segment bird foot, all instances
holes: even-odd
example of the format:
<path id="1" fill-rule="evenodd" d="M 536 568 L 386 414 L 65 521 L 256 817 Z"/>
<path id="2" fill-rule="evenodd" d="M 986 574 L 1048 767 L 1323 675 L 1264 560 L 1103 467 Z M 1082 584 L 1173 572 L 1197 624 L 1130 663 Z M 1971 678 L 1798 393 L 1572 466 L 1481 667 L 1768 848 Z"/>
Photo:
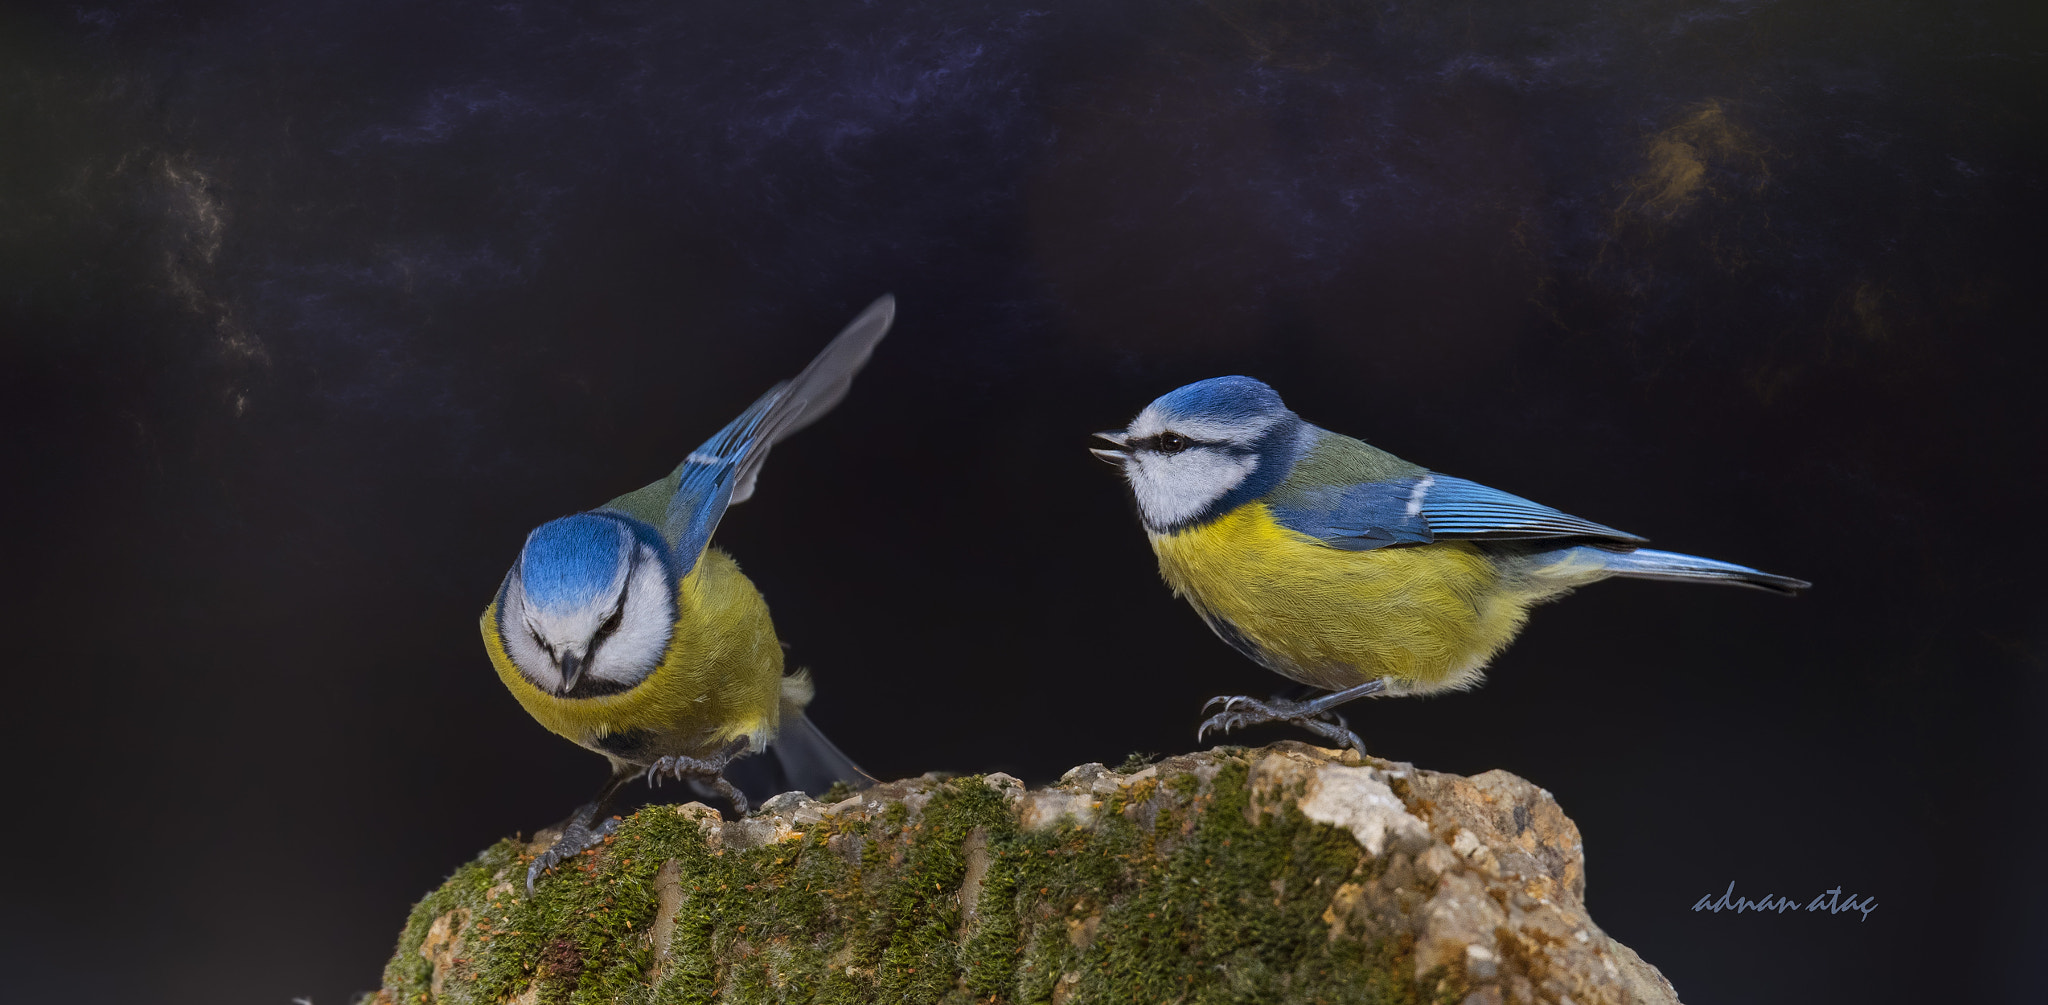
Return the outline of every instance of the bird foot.
<path id="1" fill-rule="evenodd" d="M 616 829 L 620 821 L 614 816 L 592 826 L 599 806 L 594 802 L 579 806 L 563 824 L 560 837 L 547 849 L 538 855 L 530 866 L 526 878 L 527 892 L 532 895 L 538 877 L 544 872 L 590 848 Z"/>
<path id="2" fill-rule="evenodd" d="M 749 812 L 749 804 L 744 794 L 723 776 L 723 772 L 730 762 L 746 752 L 750 744 L 748 738 L 740 737 L 718 753 L 708 758 L 697 758 L 679 755 L 662 757 L 648 767 L 647 777 L 650 787 L 658 785 L 663 775 L 696 781 L 709 786 L 732 804 L 738 816 L 743 817 Z"/>
<path id="3" fill-rule="evenodd" d="M 1212 728 L 1221 734 L 1245 727 L 1269 723 L 1282 722 L 1293 724 L 1341 747 L 1350 747 L 1365 756 L 1362 740 L 1350 730 L 1345 719 L 1332 710 L 1315 708 L 1313 703 L 1277 698 L 1262 700 L 1240 695 L 1214 697 L 1204 704 L 1204 711 L 1219 703 L 1223 704 L 1223 711 L 1207 719 L 1198 729 L 1198 742 Z"/>

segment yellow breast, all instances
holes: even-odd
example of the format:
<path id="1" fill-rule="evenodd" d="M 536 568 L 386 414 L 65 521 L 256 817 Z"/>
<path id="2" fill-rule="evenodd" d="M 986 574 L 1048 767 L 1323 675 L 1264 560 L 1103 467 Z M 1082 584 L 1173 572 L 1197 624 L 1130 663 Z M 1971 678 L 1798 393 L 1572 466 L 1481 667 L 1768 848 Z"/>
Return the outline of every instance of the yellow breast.
<path id="1" fill-rule="evenodd" d="M 544 727 L 576 743 L 603 752 L 597 741 L 615 734 L 644 731 L 654 738 L 652 755 L 679 754 L 698 756 L 711 754 L 738 736 L 751 736 L 758 751 L 778 727 L 783 656 L 765 601 L 729 555 L 709 548 L 679 585 L 676 599 L 679 618 L 659 666 L 649 678 L 627 692 L 590 698 L 564 699 L 538 689 L 517 670 L 498 635 L 496 601 L 482 615 L 482 629 L 489 656 L 502 681 L 522 705 Z"/>
<path id="2" fill-rule="evenodd" d="M 1338 550 L 1278 524 L 1263 502 L 1243 506 L 1209 523 L 1173 534 L 1149 536 L 1166 582 L 1224 634 L 1233 629 L 1260 650 L 1267 666 L 1307 684 L 1333 689 L 1387 677 L 1391 693 L 1420 693 L 1472 685 L 1488 660 L 1515 637 L 1538 595 L 1505 582 L 1496 567 L 1473 544 L 1458 542 L 1358 551 Z"/>

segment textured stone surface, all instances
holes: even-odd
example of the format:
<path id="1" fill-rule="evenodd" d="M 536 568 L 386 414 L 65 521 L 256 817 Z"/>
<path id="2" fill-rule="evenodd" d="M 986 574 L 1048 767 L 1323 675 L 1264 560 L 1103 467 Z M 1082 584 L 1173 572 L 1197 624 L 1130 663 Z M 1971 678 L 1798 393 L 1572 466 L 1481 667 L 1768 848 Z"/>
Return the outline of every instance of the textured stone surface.
<path id="1" fill-rule="evenodd" d="M 506 841 L 482 854 L 416 907 L 375 1001 L 565 1003 L 754 1001 L 1207 1002 L 1676 1003 L 1662 975 L 1596 926 L 1581 906 L 1586 881 L 1579 833 L 1547 791 L 1502 770 L 1465 778 L 1290 742 L 1262 749 L 1219 748 L 1125 771 L 1083 764 L 1046 789 L 1030 790 L 1006 774 L 886 783 L 831 806 L 786 793 L 746 820 L 727 821 L 701 804 L 643 808 L 602 845 L 546 878 L 530 898 L 517 881 L 548 834 L 529 845 Z"/>

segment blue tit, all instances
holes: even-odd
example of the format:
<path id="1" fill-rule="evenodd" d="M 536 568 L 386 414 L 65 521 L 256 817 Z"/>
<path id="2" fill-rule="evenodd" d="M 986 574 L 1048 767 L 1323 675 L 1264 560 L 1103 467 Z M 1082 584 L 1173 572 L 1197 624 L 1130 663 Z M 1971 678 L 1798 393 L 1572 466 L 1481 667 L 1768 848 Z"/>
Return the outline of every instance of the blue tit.
<path id="1" fill-rule="evenodd" d="M 1264 383 L 1242 375 L 1191 383 L 1154 400 L 1126 429 L 1096 434 L 1110 445 L 1091 450 L 1123 471 L 1165 581 L 1224 641 L 1254 662 L 1302 684 L 1331 693 L 1305 701 L 1219 696 L 1223 710 L 1203 723 L 1197 736 L 1265 722 L 1291 722 L 1333 742 L 1364 749 L 1334 710 L 1346 702 L 1373 695 L 1417 695 L 1474 687 L 1488 664 L 1519 634 L 1533 605 L 1609 577 L 1729 584 L 1794 595 L 1810 583 L 1710 559 L 1642 548 L 1645 539 L 1467 480 L 1437 473 L 1301 419 Z"/>
<path id="2" fill-rule="evenodd" d="M 572 813 L 559 840 L 531 865 L 528 887 L 541 872 L 599 839 L 616 823 L 605 812 L 622 785 L 645 775 L 651 784 L 669 775 L 724 796 L 743 815 L 748 801 L 727 777 L 728 764 L 744 753 L 770 750 L 786 785 L 818 793 L 838 779 L 856 783 L 865 776 L 802 715 L 814 691 L 806 673 L 784 674 L 784 653 L 762 596 L 729 555 L 709 543 L 727 506 L 748 500 L 771 446 L 826 414 L 841 400 L 894 319 L 894 298 L 884 295 L 850 323 L 799 375 L 770 389 L 660 481 L 614 499 L 597 509 L 553 520 L 533 530 L 480 621 L 485 646 L 499 677 L 526 711 L 548 729 L 609 759 L 613 773 L 596 798 Z"/>

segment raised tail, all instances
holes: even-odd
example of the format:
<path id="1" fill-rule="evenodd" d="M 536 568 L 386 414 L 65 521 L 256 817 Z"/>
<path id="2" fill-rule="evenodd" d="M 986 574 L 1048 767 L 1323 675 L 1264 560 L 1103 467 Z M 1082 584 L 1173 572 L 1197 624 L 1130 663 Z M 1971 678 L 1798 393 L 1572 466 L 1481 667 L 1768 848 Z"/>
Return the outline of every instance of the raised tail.
<path id="1" fill-rule="evenodd" d="M 1600 567 L 1613 576 L 1667 581 L 1719 583 L 1753 588 L 1786 595 L 1795 595 L 1811 586 L 1808 581 L 1766 573 L 1752 568 L 1696 556 L 1646 549 L 1622 552 L 1582 547 L 1571 549 L 1576 552 L 1592 552 Z"/>

